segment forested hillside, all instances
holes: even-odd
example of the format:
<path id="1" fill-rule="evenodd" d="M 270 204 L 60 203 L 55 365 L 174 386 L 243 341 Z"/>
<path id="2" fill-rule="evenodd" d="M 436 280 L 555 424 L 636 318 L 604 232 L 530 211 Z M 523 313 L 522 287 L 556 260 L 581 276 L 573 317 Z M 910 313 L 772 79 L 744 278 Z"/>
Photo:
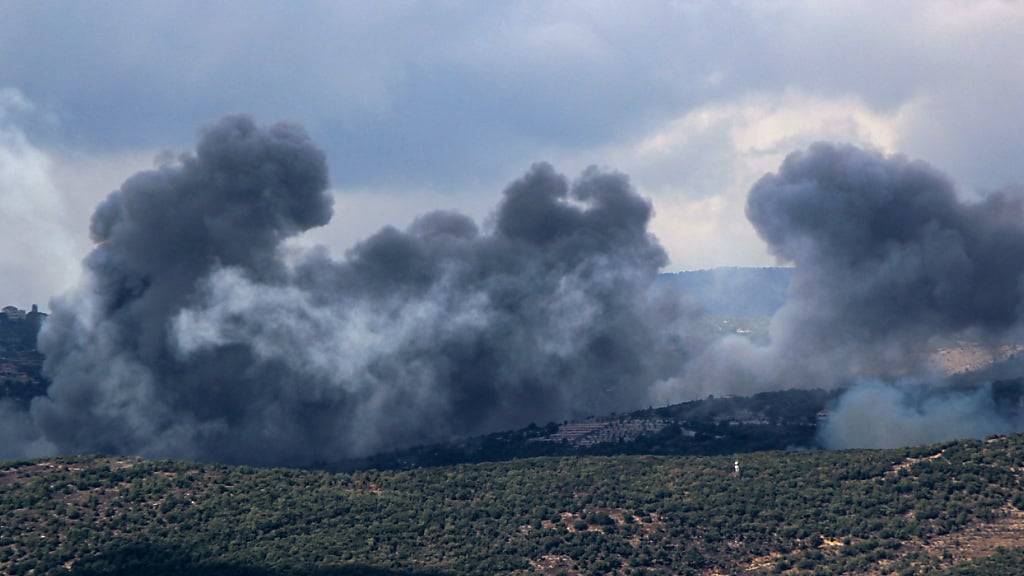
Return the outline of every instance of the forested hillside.
<path id="1" fill-rule="evenodd" d="M 0 464 L 0 572 L 7 574 L 254 574 L 270 576 L 306 574 L 554 574 L 917 573 L 997 574 L 1020 573 L 1024 527 L 1024 435 L 900 450 L 796 453 L 765 452 L 740 456 L 740 475 L 734 473 L 734 458 L 637 456 L 545 458 L 388 472 L 364 471 L 351 474 L 105 458 L 62 459 Z"/>
<path id="2" fill-rule="evenodd" d="M 713 455 L 771 450 L 801 450 L 818 448 L 818 426 L 821 417 L 840 394 L 841 390 L 785 390 L 761 393 L 748 397 L 715 397 L 626 413 L 595 416 L 587 419 L 537 425 L 444 443 L 418 446 L 359 459 L 322 463 L 322 467 L 333 470 L 352 470 L 368 468 L 397 469 L 506 460 L 516 458 L 547 456 L 640 454 L 669 455 Z M 1010 383 L 1017 391 L 1022 384 Z"/>

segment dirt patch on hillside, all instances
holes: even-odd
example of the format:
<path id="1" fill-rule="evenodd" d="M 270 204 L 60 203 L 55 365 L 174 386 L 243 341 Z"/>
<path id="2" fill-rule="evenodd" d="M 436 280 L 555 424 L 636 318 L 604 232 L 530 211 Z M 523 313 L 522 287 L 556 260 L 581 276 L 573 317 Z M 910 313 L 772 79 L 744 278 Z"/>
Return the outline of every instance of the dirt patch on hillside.
<path id="1" fill-rule="evenodd" d="M 562 555 L 554 555 L 548 554 L 529 562 L 532 568 L 531 573 L 550 575 L 577 575 L 581 573 L 575 568 L 576 564 L 574 560 L 568 556 Z"/>
<path id="2" fill-rule="evenodd" d="M 1024 512 L 1009 507 L 1002 510 L 1003 516 L 991 522 L 973 524 L 962 530 L 931 539 L 928 543 L 922 545 L 923 550 L 933 557 L 941 560 L 945 567 L 962 562 L 984 558 L 994 555 L 999 548 L 1017 548 L 1024 544 Z"/>
<path id="3" fill-rule="evenodd" d="M 755 573 L 769 571 L 775 565 L 777 561 L 783 558 L 783 554 L 779 552 L 772 552 L 766 555 L 755 557 L 745 564 L 740 566 L 738 572 L 743 573 Z M 715 572 L 707 573 L 707 576 L 711 576 L 719 572 Z"/>
<path id="4" fill-rule="evenodd" d="M 1001 509 L 998 517 L 988 522 L 976 522 L 954 532 L 923 541 L 916 539 L 904 541 L 902 546 L 889 558 L 879 560 L 865 570 L 862 574 L 889 574 L 898 560 L 924 552 L 928 560 L 920 562 L 916 561 L 912 564 L 913 569 L 922 573 L 931 573 L 967 562 L 986 558 L 995 554 L 1002 548 L 1009 549 L 1020 548 L 1024 543 L 1024 512 L 1011 507 Z M 803 550 L 795 549 L 785 553 L 775 552 L 753 558 L 737 567 L 732 573 L 751 573 L 760 574 L 772 572 L 775 565 L 782 560 L 787 560 L 791 563 L 799 558 Z M 842 540 L 824 537 L 817 549 L 827 556 L 839 555 L 845 546 Z M 787 574 L 796 573 L 800 571 L 792 566 L 781 572 Z M 712 576 L 720 571 L 708 571 L 705 575 Z M 915 460 L 935 459 L 937 455 Z"/>
<path id="5" fill-rule="evenodd" d="M 888 473 L 887 476 L 891 476 L 899 474 L 903 470 L 909 470 L 914 465 L 921 462 L 932 461 L 939 459 L 944 455 L 945 450 L 942 450 L 932 455 L 921 457 L 910 457 L 893 466 Z"/>
<path id="6" fill-rule="evenodd" d="M 994 364 L 1008 360 L 1024 352 L 1024 345 L 1018 344 L 1007 344 L 995 346 L 987 346 L 979 343 L 963 342 L 957 345 L 938 349 L 931 356 L 932 361 L 948 375 L 964 374 L 984 369 Z"/>

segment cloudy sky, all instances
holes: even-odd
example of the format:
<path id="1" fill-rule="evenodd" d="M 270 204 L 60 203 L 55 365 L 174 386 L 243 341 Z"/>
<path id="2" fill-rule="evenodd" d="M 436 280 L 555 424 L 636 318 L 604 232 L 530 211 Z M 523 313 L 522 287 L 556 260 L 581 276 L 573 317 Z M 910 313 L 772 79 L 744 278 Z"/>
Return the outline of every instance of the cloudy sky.
<path id="1" fill-rule="evenodd" d="M 759 175 L 776 168 L 787 152 L 817 140 L 846 141 L 926 160 L 951 175 L 968 198 L 1024 181 L 1024 4 L 1012 2 L 515 2 L 139 2 L 133 3 L 6 1 L 0 9 L 0 304 L 42 304 L 75 281 L 78 261 L 89 248 L 88 219 L 94 204 L 134 172 L 192 147 L 199 129 L 226 113 L 245 112 L 266 123 L 285 120 L 302 124 L 328 154 L 336 205 L 335 221 L 298 241 L 303 244 L 324 243 L 337 254 L 386 223 L 404 225 L 426 209 L 457 209 L 484 220 L 504 185 L 540 159 L 573 176 L 589 164 L 625 171 L 655 206 L 654 230 L 671 255 L 670 270 L 773 263 L 742 212 L 746 193 Z"/>

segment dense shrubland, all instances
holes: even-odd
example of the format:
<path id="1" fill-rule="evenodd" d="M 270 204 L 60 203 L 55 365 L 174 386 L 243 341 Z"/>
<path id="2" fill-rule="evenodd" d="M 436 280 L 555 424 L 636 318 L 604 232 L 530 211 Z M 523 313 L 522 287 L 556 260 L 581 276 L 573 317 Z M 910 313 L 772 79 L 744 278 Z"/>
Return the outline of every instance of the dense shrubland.
<path id="1" fill-rule="evenodd" d="M 363 471 L 350 474 L 104 458 L 78 458 L 0 464 L 0 573 L 16 574 L 482 574 L 541 571 L 552 574 L 761 572 L 766 573 L 932 572 L 985 556 L 958 573 L 1001 573 L 1021 563 L 1021 552 L 1002 548 L 986 549 L 980 539 L 1015 541 L 1024 500 L 1019 474 L 1024 462 L 1024 436 L 899 450 L 752 454 L 741 456 L 742 477 L 733 476 L 733 458 L 639 456 L 548 458 L 388 472 Z"/>

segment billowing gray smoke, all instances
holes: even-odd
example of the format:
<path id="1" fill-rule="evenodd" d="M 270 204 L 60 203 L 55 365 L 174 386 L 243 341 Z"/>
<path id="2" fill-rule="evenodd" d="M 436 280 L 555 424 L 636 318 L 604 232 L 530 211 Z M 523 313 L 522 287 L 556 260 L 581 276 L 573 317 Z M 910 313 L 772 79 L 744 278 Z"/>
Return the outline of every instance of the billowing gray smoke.
<path id="1" fill-rule="evenodd" d="M 789 156 L 777 173 L 764 176 L 750 191 L 747 215 L 777 257 L 795 266 L 788 301 L 772 320 L 770 344 L 762 346 L 734 336 L 708 346 L 685 330 L 688 314 L 674 298 L 660 298 L 651 285 L 667 257 L 647 230 L 652 206 L 633 191 L 624 175 L 589 169 L 572 183 L 543 163 L 509 186 L 486 230 L 456 212 L 427 213 L 403 231 L 388 226 L 356 246 L 339 262 L 319 248 L 285 262 L 283 241 L 329 221 L 332 213 L 324 158 L 299 128 L 258 128 L 246 117 L 231 117 L 206 130 L 194 154 L 131 178 L 96 209 L 91 227 L 97 246 L 85 261 L 85 284 L 58 301 L 40 340 L 52 386 L 27 412 L 0 405 L 0 456 L 98 452 L 188 457 L 233 462 L 304 464 L 583 414 L 625 410 L 663 400 L 726 392 L 860 384 L 842 398 L 822 437 L 830 446 L 883 446 L 1018 429 L 1019 418 L 973 392 L 938 391 L 928 352 L 956 340 L 1003 342 L 1019 331 L 1024 303 L 1024 204 L 1008 192 L 970 203 L 960 200 L 949 180 L 925 164 L 845 146 L 820 144 Z"/>
<path id="2" fill-rule="evenodd" d="M 1020 431 L 1023 423 L 1019 416 L 999 405 L 990 385 L 967 389 L 959 389 L 909 381 L 886 383 L 875 381 L 865 381 L 856 385 L 840 397 L 834 410 L 819 431 L 820 438 L 825 446 L 833 448 L 890 448 Z"/>
<path id="3" fill-rule="evenodd" d="M 301 464 L 594 412 L 618 410 L 644 404 L 652 382 L 678 371 L 683 354 L 672 332 L 675 308 L 650 304 L 648 289 L 667 256 L 647 230 L 652 206 L 633 191 L 624 175 L 589 169 L 573 183 L 541 163 L 508 187 L 487 232 L 459 213 L 428 213 L 403 231 L 388 227 L 354 247 L 342 262 L 315 250 L 288 266 L 282 255 L 283 240 L 329 221 L 332 213 L 324 157 L 301 130 L 287 125 L 261 129 L 244 117 L 230 117 L 205 131 L 195 152 L 176 163 L 133 176 L 96 209 L 91 227 L 97 245 L 85 261 L 87 284 L 57 302 L 40 341 L 52 387 L 31 405 L 34 450 L 44 441 L 61 453 L 98 452 L 190 457 L 232 462 Z"/>
<path id="4" fill-rule="evenodd" d="M 921 358 L 913 354 L 935 339 L 968 333 L 980 337 L 1001 337 L 1018 324 L 1022 310 L 1022 275 L 1024 271 L 1024 212 L 1020 198 L 998 193 L 972 205 L 959 200 L 949 180 L 926 164 L 856 149 L 820 144 L 788 157 L 777 174 L 763 177 L 750 192 L 747 216 L 778 257 L 795 264 L 792 293 L 779 319 L 787 325 L 786 346 L 798 354 L 807 349 L 842 352 L 841 357 L 830 353 L 830 363 L 844 364 L 849 373 L 863 374 L 866 369 L 886 371 L 905 369 Z M 853 342 L 859 349 L 853 355 L 847 347 Z"/>
<path id="5" fill-rule="evenodd" d="M 973 204 L 959 199 L 951 182 L 927 164 L 847 146 L 819 144 L 788 156 L 777 173 L 764 176 L 750 191 L 746 215 L 774 254 L 795 266 L 788 301 L 771 321 L 771 344 L 763 348 L 737 338 L 723 340 L 691 365 L 684 383 L 708 382 L 735 392 L 770 388 L 850 385 L 871 377 L 893 382 L 908 379 L 938 383 L 944 378 L 931 362 L 929 352 L 962 339 L 979 343 L 1009 340 L 1019 328 L 1024 304 L 1024 211 L 1020 197 L 1009 193 L 993 194 Z M 836 415 L 844 422 L 833 426 L 827 438 L 838 439 L 840 430 L 887 429 L 892 436 L 888 442 L 868 441 L 860 445 L 896 445 L 926 437 L 924 421 L 936 423 L 956 412 L 961 430 L 992 429 L 974 425 L 989 416 L 979 403 L 954 394 L 923 400 L 921 391 L 867 384 L 839 405 L 840 411 L 876 406 L 873 416 L 858 421 L 852 412 Z M 893 417 L 889 428 L 880 424 L 887 414 Z M 833 445 L 859 445 L 848 438 Z M 895 436 L 900 429 L 908 433 L 902 440 Z M 994 427 L 1004 429 L 1010 424 L 1003 421 Z M 904 407 L 892 407 L 898 397 Z"/>

